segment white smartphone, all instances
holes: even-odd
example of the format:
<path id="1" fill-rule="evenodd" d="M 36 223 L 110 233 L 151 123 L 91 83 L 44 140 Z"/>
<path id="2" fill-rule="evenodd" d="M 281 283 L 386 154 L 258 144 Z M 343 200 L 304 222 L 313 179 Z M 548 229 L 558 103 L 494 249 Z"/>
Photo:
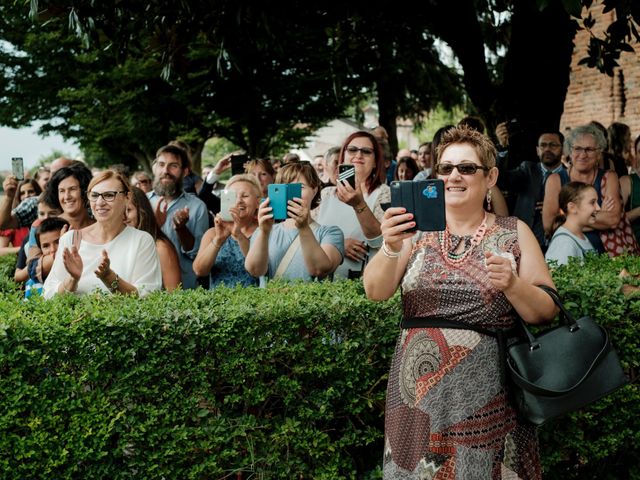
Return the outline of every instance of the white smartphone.
<path id="1" fill-rule="evenodd" d="M 12 172 L 13 176 L 15 176 L 18 181 L 20 181 L 24 180 L 24 171 L 23 158 L 21 157 L 13 157 L 12 160 Z"/>
<path id="2" fill-rule="evenodd" d="M 232 190 L 226 190 L 226 189 L 221 192 L 221 208 L 220 212 L 222 220 L 227 221 L 233 221 L 233 217 L 232 217 L 230 212 L 230 208 L 236 206 L 236 191 Z"/>

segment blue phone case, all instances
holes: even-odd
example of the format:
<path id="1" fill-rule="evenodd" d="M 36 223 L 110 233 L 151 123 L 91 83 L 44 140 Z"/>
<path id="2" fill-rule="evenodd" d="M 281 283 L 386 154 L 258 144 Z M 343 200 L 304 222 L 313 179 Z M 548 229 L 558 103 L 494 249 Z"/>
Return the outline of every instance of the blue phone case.
<path id="1" fill-rule="evenodd" d="M 290 184 L 268 184 L 268 196 L 270 200 L 270 204 L 273 209 L 272 212 L 274 220 L 279 221 L 288 219 L 287 208 L 288 201 L 294 198 L 301 198 L 302 185 L 299 183 L 294 183 Z"/>

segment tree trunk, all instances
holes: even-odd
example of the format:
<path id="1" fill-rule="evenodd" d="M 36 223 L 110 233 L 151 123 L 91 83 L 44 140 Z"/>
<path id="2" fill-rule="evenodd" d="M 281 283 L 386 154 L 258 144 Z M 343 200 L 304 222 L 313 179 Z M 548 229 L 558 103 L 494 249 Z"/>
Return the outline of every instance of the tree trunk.
<path id="1" fill-rule="evenodd" d="M 497 120 L 510 120 L 510 164 L 514 165 L 524 160 L 537 160 L 535 148 L 539 135 L 545 131 L 557 131 L 559 127 L 565 99 L 570 80 L 569 76 L 576 26 L 559 2 L 554 2 L 540 13 L 534 0 L 514 2 L 514 13 L 512 18 L 511 41 L 505 64 L 504 79 L 496 107 Z"/>

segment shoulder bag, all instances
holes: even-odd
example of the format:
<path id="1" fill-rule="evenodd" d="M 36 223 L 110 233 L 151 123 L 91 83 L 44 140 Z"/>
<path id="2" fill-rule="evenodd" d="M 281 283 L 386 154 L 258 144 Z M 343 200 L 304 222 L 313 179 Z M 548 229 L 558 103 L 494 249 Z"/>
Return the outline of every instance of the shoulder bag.
<path id="1" fill-rule="evenodd" d="M 536 425 L 541 425 L 550 419 L 593 403 L 626 384 L 627 380 L 606 330 L 600 326 L 588 315 L 575 320 L 562 303 L 556 291 L 548 287 L 539 286 L 549 294 L 560 309 L 560 325 L 546 330 L 534 336 L 520 319 L 521 325 L 526 335 L 526 340 L 516 342 L 507 348 L 507 367 L 511 382 L 510 389 L 518 411 L 523 418 Z"/>

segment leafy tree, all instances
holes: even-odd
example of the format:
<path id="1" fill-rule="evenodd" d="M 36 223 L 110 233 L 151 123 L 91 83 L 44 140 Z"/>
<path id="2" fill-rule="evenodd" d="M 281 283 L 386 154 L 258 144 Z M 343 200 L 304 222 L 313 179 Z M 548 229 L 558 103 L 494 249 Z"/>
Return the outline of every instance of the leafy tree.
<path id="1" fill-rule="evenodd" d="M 5 125 L 24 126 L 36 119 L 53 119 L 42 128 L 76 140 L 95 163 L 118 162 L 148 166 L 157 147 L 178 136 L 193 147 L 197 170 L 205 140 L 213 136 L 223 137 L 257 157 L 290 146 L 300 145 L 312 130 L 374 95 L 378 102 L 381 123 L 389 131 L 394 148 L 395 119 L 402 115 L 419 121 L 426 110 L 462 104 L 468 113 L 479 113 L 491 128 L 499 121 L 516 118 L 528 134 L 558 126 L 568 83 L 573 37 L 579 24 L 573 19 L 591 0 L 432 0 L 418 4 L 410 15 L 393 5 L 316 5 L 294 0 L 272 4 L 172 0 L 148 4 L 122 0 L 113 5 L 87 0 L 70 2 L 25 0 L 0 6 L 0 37 L 7 41 L 0 48 L 0 65 L 6 74 L 1 81 L 0 117 Z M 588 62 L 606 72 L 615 60 L 616 50 L 629 50 L 631 39 L 639 37 L 633 20 L 638 14 L 637 2 L 630 0 L 605 0 L 607 8 L 615 8 L 619 16 L 602 41 L 594 39 Z M 462 73 L 445 66 L 439 57 L 435 39 L 446 42 L 456 55 Z M 29 4 L 35 23 L 26 18 Z M 586 16 L 585 27 L 593 26 Z"/>

